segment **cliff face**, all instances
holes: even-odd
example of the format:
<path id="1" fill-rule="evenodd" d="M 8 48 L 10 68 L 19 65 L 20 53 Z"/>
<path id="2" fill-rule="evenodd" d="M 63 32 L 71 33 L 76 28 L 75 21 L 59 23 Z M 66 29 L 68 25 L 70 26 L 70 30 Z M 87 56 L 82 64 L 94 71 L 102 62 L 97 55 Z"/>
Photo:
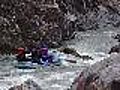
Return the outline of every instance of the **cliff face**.
<path id="1" fill-rule="evenodd" d="M 14 0 L 1 0 L 0 3 L 0 31 L 1 29 L 0 36 L 0 42 L 1 40 L 0 47 L 1 53 L 7 53 L 11 52 L 14 48 L 21 46 L 25 47 L 26 46 L 28 47 L 38 43 L 45 42 L 50 46 L 55 42 L 59 43 L 63 40 L 70 39 L 73 34 L 73 32 L 77 30 L 78 31 L 95 30 L 98 28 L 105 27 L 110 24 L 114 27 L 119 27 L 120 22 L 119 21 L 119 13 L 120 9 L 119 5 L 119 1 L 115 0 L 106 0 L 108 1 L 100 0 L 33 0 L 18 0 L 20 1 Z"/>

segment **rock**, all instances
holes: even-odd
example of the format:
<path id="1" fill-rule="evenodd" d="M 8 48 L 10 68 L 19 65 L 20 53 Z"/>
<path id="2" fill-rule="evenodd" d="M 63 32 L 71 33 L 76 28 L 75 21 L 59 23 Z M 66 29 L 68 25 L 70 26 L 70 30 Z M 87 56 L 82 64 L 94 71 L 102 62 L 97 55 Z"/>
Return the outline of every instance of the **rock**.
<path id="1" fill-rule="evenodd" d="M 120 44 L 118 45 L 113 46 L 109 52 L 109 54 L 114 53 L 120 53 Z"/>
<path id="2" fill-rule="evenodd" d="M 91 56 L 87 55 L 80 55 L 75 49 L 66 47 L 62 47 L 58 49 L 58 51 L 63 52 L 66 54 L 71 54 L 84 60 L 93 60 L 93 58 Z"/>
<path id="3" fill-rule="evenodd" d="M 77 63 L 77 61 L 73 60 L 65 60 L 68 62 L 73 63 Z"/>
<path id="4" fill-rule="evenodd" d="M 57 42 L 51 42 L 49 46 L 51 48 L 59 48 L 60 46 L 61 45 Z"/>
<path id="5" fill-rule="evenodd" d="M 38 84 L 37 84 L 33 81 L 29 79 L 30 80 L 25 81 L 24 84 L 18 85 L 15 86 L 10 88 L 9 90 L 42 90 Z"/>
<path id="6" fill-rule="evenodd" d="M 111 89 L 112 90 L 119 90 L 120 86 L 120 81 L 118 81 L 114 80 L 113 82 L 112 80 Z"/>
<path id="7" fill-rule="evenodd" d="M 72 48 L 64 47 L 62 47 L 58 49 L 60 51 L 65 53 L 66 54 L 75 54 L 76 52 L 76 50 Z"/>
<path id="8" fill-rule="evenodd" d="M 74 48 L 63 47 L 59 47 L 61 48 L 58 48 L 58 51 L 62 52 L 66 54 L 71 54 L 77 57 L 81 57 L 81 54 L 80 56 Z"/>
<path id="9" fill-rule="evenodd" d="M 82 58 L 84 60 L 93 60 L 95 59 L 88 55 L 82 55 L 78 57 Z"/>
<path id="10" fill-rule="evenodd" d="M 95 64 L 92 66 L 84 70 L 83 71 L 75 80 L 70 90 L 81 90 L 81 89 L 84 85 L 84 89 L 82 90 L 119 90 L 120 86 L 120 77 L 119 79 L 120 75 L 120 63 L 119 65 L 120 59 L 120 54 L 113 54 L 108 58 L 107 58 L 104 60 Z M 84 77 L 84 80 L 82 80 L 83 79 Z M 82 81 L 81 83 L 81 79 Z"/>
<path id="11" fill-rule="evenodd" d="M 118 34 L 113 38 L 115 39 L 119 40 L 117 41 L 120 42 L 120 34 Z"/>

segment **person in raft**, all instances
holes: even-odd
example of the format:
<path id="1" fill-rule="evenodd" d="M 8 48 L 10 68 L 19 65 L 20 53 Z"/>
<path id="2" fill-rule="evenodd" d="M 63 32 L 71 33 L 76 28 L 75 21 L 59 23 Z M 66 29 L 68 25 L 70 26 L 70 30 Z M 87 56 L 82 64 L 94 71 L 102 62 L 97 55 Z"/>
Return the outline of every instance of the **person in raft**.
<path id="1" fill-rule="evenodd" d="M 17 56 L 16 56 L 18 61 L 24 61 L 25 59 L 25 49 L 21 47 L 20 47 L 18 48 L 17 49 Z"/>
<path id="2" fill-rule="evenodd" d="M 46 66 L 50 64 L 51 62 L 52 64 L 52 59 L 53 59 L 52 55 L 48 53 L 48 47 L 45 45 L 44 44 L 41 48 L 41 63 Z"/>

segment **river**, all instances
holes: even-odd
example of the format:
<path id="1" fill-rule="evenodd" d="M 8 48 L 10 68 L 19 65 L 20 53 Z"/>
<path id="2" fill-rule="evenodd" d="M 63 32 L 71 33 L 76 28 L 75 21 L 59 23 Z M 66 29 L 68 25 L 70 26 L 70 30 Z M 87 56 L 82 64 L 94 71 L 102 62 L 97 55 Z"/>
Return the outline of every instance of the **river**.
<path id="1" fill-rule="evenodd" d="M 117 34 L 118 33 L 120 33 L 119 30 L 114 29 L 112 30 L 105 29 L 103 30 L 92 31 L 82 32 L 78 32 L 74 40 L 66 41 L 66 45 L 71 48 L 74 48 L 79 54 L 83 55 L 87 55 L 91 56 L 94 60 L 83 60 L 77 57 L 75 57 L 73 58 L 77 60 L 77 64 L 73 64 L 67 63 L 66 65 L 51 67 L 39 67 L 35 70 L 22 70 L 14 68 L 14 64 L 16 63 L 14 59 L 14 56 L 2 56 L 0 60 L 0 90 L 9 90 L 7 89 L 15 85 L 19 85 L 25 81 L 29 79 L 30 79 L 37 83 L 42 89 L 43 90 L 67 90 L 70 86 L 77 75 L 79 75 L 80 72 L 87 67 L 88 67 L 93 64 L 102 60 L 105 58 L 109 57 L 109 54 L 107 54 L 111 48 L 113 46 L 117 44 L 117 41 L 113 39 L 113 36 Z"/>

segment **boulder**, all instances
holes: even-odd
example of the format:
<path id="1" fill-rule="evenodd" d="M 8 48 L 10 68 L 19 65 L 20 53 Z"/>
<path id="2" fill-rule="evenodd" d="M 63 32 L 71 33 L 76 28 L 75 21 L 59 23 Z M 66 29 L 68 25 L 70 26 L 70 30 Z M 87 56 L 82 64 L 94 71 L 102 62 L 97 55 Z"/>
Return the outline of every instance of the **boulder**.
<path id="1" fill-rule="evenodd" d="M 114 53 L 120 53 L 120 44 L 118 45 L 113 46 L 109 52 L 109 54 Z"/>
<path id="2" fill-rule="evenodd" d="M 92 56 L 86 55 L 80 55 L 74 48 L 64 47 L 60 47 L 62 48 L 58 48 L 58 51 L 62 52 L 66 54 L 71 54 L 84 60 L 93 60 L 95 58 L 90 57 Z"/>
<path id="3" fill-rule="evenodd" d="M 120 59 L 120 54 L 113 54 L 108 58 L 107 58 L 104 60 L 99 62 L 88 68 L 84 70 L 80 74 L 75 80 L 73 83 L 73 85 L 72 85 L 70 90 L 119 90 L 120 86 L 120 63 L 119 65 Z"/>
<path id="4" fill-rule="evenodd" d="M 119 40 L 117 41 L 120 42 L 120 34 L 118 34 L 113 38 L 115 39 Z"/>

